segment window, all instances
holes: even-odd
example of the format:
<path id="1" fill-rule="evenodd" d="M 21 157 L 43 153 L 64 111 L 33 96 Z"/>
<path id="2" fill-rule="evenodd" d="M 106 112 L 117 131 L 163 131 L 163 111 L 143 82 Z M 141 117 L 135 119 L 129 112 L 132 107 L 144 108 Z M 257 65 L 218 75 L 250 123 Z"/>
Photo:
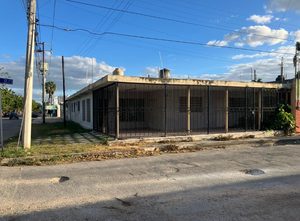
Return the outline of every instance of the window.
<path id="1" fill-rule="evenodd" d="M 229 98 L 229 107 L 245 107 L 245 98 Z"/>
<path id="2" fill-rule="evenodd" d="M 80 111 L 80 101 L 79 100 L 77 105 L 78 107 L 78 111 Z"/>
<path id="3" fill-rule="evenodd" d="M 119 103 L 120 113 L 120 121 L 123 122 L 144 122 L 144 99 L 120 99 Z"/>
<path id="4" fill-rule="evenodd" d="M 190 100 L 190 106 L 191 112 L 203 112 L 203 102 L 202 97 L 191 97 Z M 187 97 L 180 97 L 179 100 L 179 111 L 182 112 L 187 112 Z"/>
<path id="5" fill-rule="evenodd" d="M 90 99 L 87 99 L 87 122 L 91 122 L 91 104 Z"/>
<path id="6" fill-rule="evenodd" d="M 85 100 L 82 100 L 82 120 L 85 121 Z"/>

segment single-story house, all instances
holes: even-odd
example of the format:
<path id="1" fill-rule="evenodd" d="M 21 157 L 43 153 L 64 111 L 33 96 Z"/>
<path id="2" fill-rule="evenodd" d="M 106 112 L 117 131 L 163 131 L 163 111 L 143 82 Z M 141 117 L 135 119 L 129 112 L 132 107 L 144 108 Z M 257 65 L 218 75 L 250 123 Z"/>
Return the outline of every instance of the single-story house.
<path id="1" fill-rule="evenodd" d="M 117 138 L 156 136 L 189 135 L 211 133 L 222 133 L 240 131 L 255 131 L 264 129 L 264 123 L 275 109 L 278 102 L 288 102 L 295 109 L 295 90 L 293 81 L 270 83 L 223 81 L 183 79 L 171 79 L 164 73 L 158 78 L 134 77 L 118 75 L 108 75 L 68 97 L 66 103 L 67 109 L 66 113 L 67 119 L 78 123 L 84 127 L 92 129 Z M 167 68 L 165 73 L 169 74 Z"/>

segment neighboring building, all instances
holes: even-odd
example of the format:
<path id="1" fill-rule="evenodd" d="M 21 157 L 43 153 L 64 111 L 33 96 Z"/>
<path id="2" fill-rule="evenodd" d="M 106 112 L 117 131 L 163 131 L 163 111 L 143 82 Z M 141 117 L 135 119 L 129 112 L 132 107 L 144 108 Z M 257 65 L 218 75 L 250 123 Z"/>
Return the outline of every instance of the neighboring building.
<path id="1" fill-rule="evenodd" d="M 162 78 L 169 75 L 163 74 L 158 78 L 130 77 L 126 76 L 108 75 L 70 96 L 67 100 L 67 119 L 76 122 L 85 127 L 119 138 L 154 136 L 164 136 L 230 132 L 239 131 L 251 131 L 262 130 L 264 122 L 275 109 L 278 102 L 285 101 L 291 103 L 292 83 L 273 83 L 239 82 L 204 80 L 176 79 Z"/>

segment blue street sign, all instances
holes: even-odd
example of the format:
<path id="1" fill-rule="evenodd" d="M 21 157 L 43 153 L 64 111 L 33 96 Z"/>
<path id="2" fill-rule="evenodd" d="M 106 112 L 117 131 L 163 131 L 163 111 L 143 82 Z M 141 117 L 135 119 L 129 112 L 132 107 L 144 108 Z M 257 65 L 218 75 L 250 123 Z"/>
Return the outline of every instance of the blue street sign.
<path id="1" fill-rule="evenodd" d="M 13 79 L 4 78 L 0 78 L 0 84 L 13 84 Z"/>

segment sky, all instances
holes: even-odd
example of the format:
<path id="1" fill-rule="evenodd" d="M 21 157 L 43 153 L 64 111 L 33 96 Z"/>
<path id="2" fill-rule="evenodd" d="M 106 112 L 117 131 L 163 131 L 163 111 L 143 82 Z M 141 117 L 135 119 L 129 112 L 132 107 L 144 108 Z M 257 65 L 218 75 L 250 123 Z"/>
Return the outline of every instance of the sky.
<path id="1" fill-rule="evenodd" d="M 295 53 L 295 42 L 300 41 L 300 0 L 212 0 L 208 1 L 190 0 L 37 0 L 36 17 L 38 19 L 36 32 L 39 43 L 46 42 L 46 61 L 51 66 L 46 76 L 46 81 L 52 81 L 58 86 L 55 95 L 62 95 L 62 55 L 65 61 L 66 94 L 70 95 L 90 84 L 113 72 L 114 68 L 121 68 L 126 76 L 153 77 L 158 77 L 158 68 L 165 68 L 170 69 L 172 78 L 211 80 L 240 81 L 250 82 L 253 78 L 252 72 L 256 69 L 257 76 L 264 82 L 273 81 L 280 73 L 280 64 L 283 57 L 284 74 L 289 79 L 294 76 L 293 58 Z M 4 68 L 1 72 L 8 72 L 14 81 L 14 85 L 6 85 L 20 95 L 24 93 L 25 65 L 27 34 L 26 0 L 1 0 L 0 5 L 1 9 L 0 66 Z M 33 99 L 39 103 L 42 99 L 42 77 L 35 65 L 33 92 Z M 35 64 L 42 61 L 42 53 L 36 53 Z"/>

